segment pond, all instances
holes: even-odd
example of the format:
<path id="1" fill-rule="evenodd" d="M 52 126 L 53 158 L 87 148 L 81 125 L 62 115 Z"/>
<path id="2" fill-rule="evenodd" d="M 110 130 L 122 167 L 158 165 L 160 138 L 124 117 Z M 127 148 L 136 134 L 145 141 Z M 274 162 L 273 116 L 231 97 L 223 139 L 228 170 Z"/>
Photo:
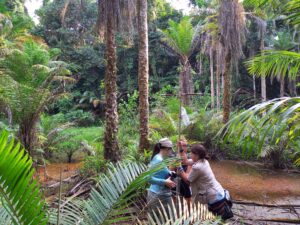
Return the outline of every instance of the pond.
<path id="1" fill-rule="evenodd" d="M 288 173 L 287 171 L 266 169 L 262 164 L 237 161 L 223 160 L 225 161 L 210 161 L 212 168 L 218 180 L 222 186 L 230 191 L 231 195 L 235 202 L 233 210 L 236 218 L 228 224 L 246 224 L 267 225 L 300 224 L 300 173 Z M 77 173 L 82 165 L 81 163 L 54 163 L 47 166 L 47 180 L 45 180 L 44 172 L 44 168 L 38 168 L 39 179 L 42 183 L 54 181 L 59 181 L 60 173 L 60 168 L 62 171 L 62 178 L 64 179 Z"/>

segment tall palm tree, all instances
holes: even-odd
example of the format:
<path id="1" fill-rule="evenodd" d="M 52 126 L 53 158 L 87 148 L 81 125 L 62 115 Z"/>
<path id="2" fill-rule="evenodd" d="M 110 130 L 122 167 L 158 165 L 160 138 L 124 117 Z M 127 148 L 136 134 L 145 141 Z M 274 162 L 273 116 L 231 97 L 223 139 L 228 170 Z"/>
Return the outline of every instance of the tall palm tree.
<path id="1" fill-rule="evenodd" d="M 149 121 L 149 103 L 148 98 L 149 86 L 148 82 L 149 78 L 149 69 L 148 46 L 148 33 L 147 8 L 147 0 L 139 0 L 138 3 L 138 19 L 139 41 L 139 64 L 138 73 L 139 95 L 139 105 L 140 127 L 140 142 L 139 149 L 142 151 L 149 148 L 149 142 L 148 138 L 149 134 L 149 129 L 148 125 Z"/>
<path id="2" fill-rule="evenodd" d="M 105 80 L 105 97 L 106 101 L 105 114 L 105 125 L 104 148 L 104 155 L 105 159 L 115 162 L 120 160 L 121 154 L 118 143 L 118 123 L 117 100 L 117 70 L 116 39 L 115 41 L 116 32 L 119 31 L 126 37 L 130 37 L 133 29 L 133 19 L 136 12 L 136 4 L 134 0 L 127 0 L 123 1 L 119 0 L 98 0 L 98 20 L 97 27 L 101 39 L 105 39 L 106 43 L 106 52 L 105 57 L 106 61 Z"/>
<path id="3" fill-rule="evenodd" d="M 182 67 L 179 80 L 180 92 L 183 104 L 188 105 L 190 102 L 190 97 L 184 94 L 189 94 L 194 93 L 193 81 L 192 80 L 191 67 L 189 57 L 194 53 L 197 48 L 199 44 L 199 30 L 200 26 L 193 28 L 189 17 L 185 17 L 178 23 L 171 20 L 169 22 L 169 28 L 163 31 L 165 38 L 164 40 L 167 45 L 168 49 L 172 51 L 172 53 L 178 56 Z"/>
<path id="4" fill-rule="evenodd" d="M 223 76 L 224 78 L 223 103 L 223 123 L 228 123 L 231 109 L 231 99 L 230 95 L 231 83 L 231 77 L 230 72 L 232 63 L 238 60 L 242 55 L 242 45 L 244 38 L 245 22 L 244 13 L 244 9 L 241 3 L 237 0 L 222 0 L 219 11 L 219 15 L 218 19 L 219 25 L 221 43 L 225 52 L 225 67 Z"/>

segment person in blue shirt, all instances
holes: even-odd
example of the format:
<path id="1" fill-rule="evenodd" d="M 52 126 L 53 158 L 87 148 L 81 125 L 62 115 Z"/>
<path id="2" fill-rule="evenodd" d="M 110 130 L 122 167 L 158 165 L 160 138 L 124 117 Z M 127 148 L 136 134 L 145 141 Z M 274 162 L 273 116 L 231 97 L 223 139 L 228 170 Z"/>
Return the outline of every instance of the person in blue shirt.
<path id="1" fill-rule="evenodd" d="M 148 190 L 147 200 L 150 211 L 155 211 L 163 205 L 167 211 L 168 205 L 172 206 L 172 194 L 171 189 L 175 187 L 176 183 L 171 180 L 171 172 L 166 166 L 160 170 L 154 173 L 150 178 L 149 183 L 151 184 Z M 153 153 L 150 164 L 150 168 L 160 163 L 171 155 L 173 146 L 172 142 L 167 138 L 163 138 L 156 144 L 154 148 Z"/>

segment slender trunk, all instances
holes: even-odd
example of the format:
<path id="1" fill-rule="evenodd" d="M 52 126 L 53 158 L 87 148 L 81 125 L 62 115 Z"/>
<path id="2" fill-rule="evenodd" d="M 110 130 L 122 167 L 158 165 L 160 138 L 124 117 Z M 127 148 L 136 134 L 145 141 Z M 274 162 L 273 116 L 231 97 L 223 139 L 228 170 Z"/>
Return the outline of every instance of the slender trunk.
<path id="1" fill-rule="evenodd" d="M 254 73 L 252 77 L 253 89 L 253 95 L 255 101 L 256 99 L 256 78 Z M 254 49 L 250 49 L 250 59 L 251 57 L 252 59 L 255 54 L 253 50 Z"/>
<path id="2" fill-rule="evenodd" d="M 147 11 L 147 0 L 139 0 L 138 3 L 138 10 L 139 16 L 138 14 L 139 44 L 139 62 L 138 75 L 139 95 L 139 99 L 140 133 L 140 140 L 139 147 L 140 151 L 142 151 L 149 148 L 149 125 L 148 127 L 149 119 L 149 103 L 148 98 L 149 86 L 148 82 L 149 78 L 149 68 L 148 45 L 148 34 Z"/>
<path id="3" fill-rule="evenodd" d="M 107 13 L 106 41 L 106 59 L 105 84 L 105 97 L 106 101 L 105 112 L 105 126 L 104 149 L 104 157 L 106 160 L 110 160 L 114 162 L 119 161 L 121 157 L 120 149 L 119 149 L 117 136 L 118 132 L 118 123 L 117 100 L 117 72 L 116 63 L 117 57 L 116 53 L 115 32 L 115 27 L 116 27 L 114 15 L 115 7 L 115 0 L 108 0 L 107 3 L 107 9 L 109 13 Z"/>
<path id="4" fill-rule="evenodd" d="M 297 92 L 296 81 L 294 80 L 289 80 L 289 83 L 288 84 L 290 96 L 294 97 L 297 96 Z"/>
<path id="5" fill-rule="evenodd" d="M 263 101 L 266 101 L 267 100 L 266 91 L 266 79 L 263 75 L 261 78 L 261 96 Z M 264 41 L 264 34 L 262 34 L 261 40 L 261 44 L 260 49 L 262 52 L 261 54 L 263 55 L 264 48 L 265 50 Z"/>
<path id="6" fill-rule="evenodd" d="M 213 53 L 213 49 L 211 46 L 209 54 L 210 56 L 210 74 L 211 90 L 211 108 L 214 109 L 215 105 L 215 101 L 214 97 L 215 99 L 214 83 L 214 67 L 213 69 L 214 64 L 213 57 L 214 57 Z"/>
<path id="7" fill-rule="evenodd" d="M 5 109 L 7 115 L 8 123 L 9 128 L 12 128 L 12 120 L 13 122 L 12 112 L 10 108 L 11 107 L 6 106 Z"/>
<path id="8" fill-rule="evenodd" d="M 220 91 L 221 86 L 220 77 L 220 67 L 217 62 L 216 71 L 216 96 L 217 110 L 220 110 L 220 97 L 221 89 Z"/>
<path id="9" fill-rule="evenodd" d="M 224 124 L 228 122 L 229 120 L 231 108 L 231 102 L 230 91 L 231 87 L 230 80 L 231 59 L 231 54 L 232 53 L 228 52 L 225 58 L 225 70 L 223 75 L 224 79 L 224 83 L 223 98 L 223 122 Z"/>
<path id="10" fill-rule="evenodd" d="M 280 97 L 284 97 L 285 93 L 285 79 L 284 78 L 280 78 Z"/>

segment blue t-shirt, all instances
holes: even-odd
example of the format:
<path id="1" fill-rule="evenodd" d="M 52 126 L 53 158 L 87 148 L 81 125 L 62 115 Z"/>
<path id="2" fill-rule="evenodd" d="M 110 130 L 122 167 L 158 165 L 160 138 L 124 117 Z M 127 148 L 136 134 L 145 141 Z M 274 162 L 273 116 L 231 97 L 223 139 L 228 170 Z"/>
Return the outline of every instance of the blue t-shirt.
<path id="1" fill-rule="evenodd" d="M 170 176 L 170 172 L 168 168 L 166 167 L 164 167 L 164 168 L 154 173 L 151 177 L 149 181 L 150 185 L 151 183 L 149 190 L 157 194 L 162 195 L 171 195 L 171 190 L 166 186 L 165 185 L 165 180 Z M 163 160 L 162 156 L 159 154 L 158 154 L 154 156 L 150 163 L 150 169 L 156 164 L 161 163 Z"/>

